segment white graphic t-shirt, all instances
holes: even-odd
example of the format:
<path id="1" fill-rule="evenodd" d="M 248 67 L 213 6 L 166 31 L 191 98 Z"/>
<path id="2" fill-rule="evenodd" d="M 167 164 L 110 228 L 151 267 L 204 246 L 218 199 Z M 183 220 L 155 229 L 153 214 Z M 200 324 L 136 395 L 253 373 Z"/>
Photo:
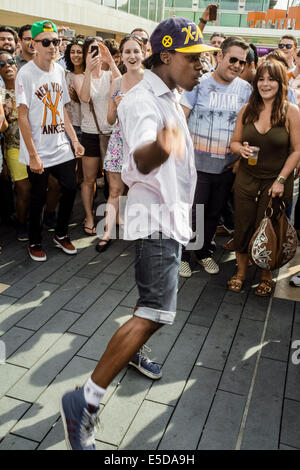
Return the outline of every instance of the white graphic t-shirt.
<path id="1" fill-rule="evenodd" d="M 52 71 L 46 72 L 41 69 L 32 60 L 21 68 L 16 77 L 16 95 L 17 107 L 21 104 L 26 105 L 29 110 L 28 116 L 34 143 L 38 154 L 45 168 L 63 163 L 74 158 L 74 156 L 66 136 L 64 121 L 64 107 L 70 100 L 63 68 L 54 62 Z M 20 152 L 19 161 L 29 166 L 29 154 L 21 133 L 20 131 Z"/>

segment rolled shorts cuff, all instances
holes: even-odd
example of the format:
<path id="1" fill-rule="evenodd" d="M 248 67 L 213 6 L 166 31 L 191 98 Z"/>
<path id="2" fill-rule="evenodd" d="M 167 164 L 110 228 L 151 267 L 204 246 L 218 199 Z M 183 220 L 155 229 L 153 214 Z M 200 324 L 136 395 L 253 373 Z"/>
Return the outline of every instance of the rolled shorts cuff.
<path id="1" fill-rule="evenodd" d="M 138 306 L 134 313 L 135 316 L 153 321 L 153 322 L 171 325 L 175 322 L 176 312 L 165 311 L 143 306 Z"/>

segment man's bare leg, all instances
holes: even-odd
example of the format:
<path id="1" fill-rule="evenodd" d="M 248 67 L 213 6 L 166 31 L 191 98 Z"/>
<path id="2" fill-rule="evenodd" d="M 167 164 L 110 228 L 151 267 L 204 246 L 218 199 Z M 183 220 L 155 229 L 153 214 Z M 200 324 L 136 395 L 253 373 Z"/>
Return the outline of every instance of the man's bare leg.
<path id="1" fill-rule="evenodd" d="M 147 341 L 153 333 L 163 326 L 162 324 L 135 316 L 129 320 L 129 321 L 119 328 L 110 341 L 103 355 L 99 361 L 91 377 L 94 383 L 105 390 L 117 374 L 127 365 L 130 360 L 140 349 Z"/>

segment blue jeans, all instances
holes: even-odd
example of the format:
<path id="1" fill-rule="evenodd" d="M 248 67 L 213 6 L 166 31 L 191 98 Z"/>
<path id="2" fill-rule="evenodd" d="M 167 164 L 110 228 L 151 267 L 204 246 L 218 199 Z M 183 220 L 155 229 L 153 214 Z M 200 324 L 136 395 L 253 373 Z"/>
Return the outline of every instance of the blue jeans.
<path id="1" fill-rule="evenodd" d="M 137 308 L 134 315 L 151 320 L 158 323 L 169 324 L 173 324 L 176 316 L 177 296 L 178 276 L 181 257 L 181 244 L 172 239 L 164 239 L 161 233 L 157 233 L 145 238 L 137 240 L 136 245 L 136 254 L 135 271 L 136 281 L 139 293 L 139 298 L 137 302 Z M 156 239 L 152 238 L 156 235 Z"/>

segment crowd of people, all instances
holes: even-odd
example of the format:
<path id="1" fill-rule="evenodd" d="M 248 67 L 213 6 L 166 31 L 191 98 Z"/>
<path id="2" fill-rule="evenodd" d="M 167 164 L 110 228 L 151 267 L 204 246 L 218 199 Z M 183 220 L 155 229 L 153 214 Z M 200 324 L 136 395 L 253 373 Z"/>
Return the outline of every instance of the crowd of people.
<path id="1" fill-rule="evenodd" d="M 128 362 L 153 380 L 161 377 L 160 367 L 145 355 L 146 340 L 164 324 L 172 324 L 175 320 L 178 276 L 192 277 L 192 250 L 188 248 L 194 242 L 197 247 L 193 252 L 196 263 L 213 276 L 221 270 L 214 258 L 216 233 L 224 233 L 232 237 L 223 247 L 236 252 L 237 272 L 228 282 L 228 290 L 241 293 L 249 265 L 248 244 L 263 217 L 270 198 L 284 200 L 288 217 L 294 212 L 294 225 L 300 239 L 300 196 L 293 209 L 293 188 L 300 184 L 297 179 L 300 168 L 300 55 L 293 35 L 283 35 L 274 51 L 259 59 L 255 46 L 236 36 L 227 37 L 217 32 L 211 35 L 210 44 L 203 44 L 202 32 L 209 18 L 209 6 L 203 13 L 198 26 L 183 18 L 170 18 L 161 22 L 150 37 L 143 29 L 136 29 L 123 37 L 119 45 L 114 39 L 77 36 L 66 27 L 58 28 L 52 21 L 46 20 L 23 26 L 17 33 L 11 27 L 0 27 L 0 74 L 1 80 L 0 125 L 3 155 L 2 181 L 11 182 L 14 192 L 17 241 L 28 241 L 28 253 L 33 261 L 46 261 L 47 255 L 42 246 L 42 224 L 54 230 L 54 244 L 70 256 L 78 252 L 68 235 L 68 225 L 79 185 L 84 210 L 83 231 L 88 237 L 96 234 L 94 199 L 97 182 L 102 177 L 107 201 L 104 232 L 94 246 L 100 254 L 109 248 L 114 224 L 124 224 L 124 239 L 136 240 L 136 279 L 139 295 L 133 318 L 117 331 L 85 386 L 63 396 L 62 414 L 69 448 L 94 449 L 93 432 L 100 401 L 108 384 Z M 262 270 L 261 279 L 255 291 L 257 296 L 270 296 L 273 288 L 272 271 Z M 197 209 L 203 207 L 203 244 L 197 245 L 198 230 Z M 126 214 L 119 214 L 119 198 L 127 195 Z M 253 147 L 259 147 L 258 158 L 253 165 Z M 137 221 L 136 204 L 144 208 Z M 292 284 L 300 287 L 300 277 L 294 276 Z M 159 214 L 152 211 L 154 206 L 160 206 Z"/>

